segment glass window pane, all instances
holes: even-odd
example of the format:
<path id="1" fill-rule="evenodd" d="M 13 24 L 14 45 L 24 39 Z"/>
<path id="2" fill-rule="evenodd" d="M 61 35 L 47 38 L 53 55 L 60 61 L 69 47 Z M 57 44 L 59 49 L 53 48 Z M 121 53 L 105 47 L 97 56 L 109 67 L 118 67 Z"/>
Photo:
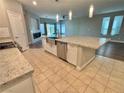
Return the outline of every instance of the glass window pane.
<path id="1" fill-rule="evenodd" d="M 40 24 L 40 30 L 42 34 L 45 34 L 44 24 Z"/>
<path id="2" fill-rule="evenodd" d="M 60 24 L 57 24 L 57 33 L 60 33 Z"/>
<path id="3" fill-rule="evenodd" d="M 65 24 L 62 24 L 61 28 L 62 26 L 62 30 L 61 34 L 64 35 L 65 35 Z"/>
<path id="4" fill-rule="evenodd" d="M 111 34 L 112 36 L 115 35 L 119 34 L 122 24 L 123 20 L 123 16 L 115 16 L 112 28 Z"/>
<path id="5" fill-rule="evenodd" d="M 53 24 L 47 24 L 47 36 L 50 37 L 55 37 L 55 25 Z"/>
<path id="6" fill-rule="evenodd" d="M 110 21 L 110 17 L 104 17 L 103 20 L 102 24 L 101 33 L 103 35 L 107 35 L 109 26 Z"/>

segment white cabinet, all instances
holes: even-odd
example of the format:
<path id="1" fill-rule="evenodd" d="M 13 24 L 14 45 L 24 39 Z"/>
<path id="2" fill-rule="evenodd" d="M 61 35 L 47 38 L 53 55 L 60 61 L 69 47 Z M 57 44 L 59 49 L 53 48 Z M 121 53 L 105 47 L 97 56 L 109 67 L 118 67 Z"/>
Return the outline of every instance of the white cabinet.
<path id="1" fill-rule="evenodd" d="M 42 45 L 44 49 L 46 45 L 46 37 L 42 37 Z"/>
<path id="2" fill-rule="evenodd" d="M 30 77 L 27 78 L 20 81 L 15 82 L 8 87 L 4 87 L 6 88 L 1 92 L 0 93 L 35 93 L 34 87 L 32 82 L 32 78 Z"/>
<path id="3" fill-rule="evenodd" d="M 78 54 L 77 56 L 78 52 L 78 46 L 72 44 L 68 44 L 67 47 L 67 61 L 72 64 L 76 66 L 77 64 L 77 60 Z"/>
<path id="4" fill-rule="evenodd" d="M 45 47 L 44 48 L 46 51 L 51 53 L 57 56 L 57 46 L 52 44 L 46 43 Z"/>
<path id="5" fill-rule="evenodd" d="M 57 46 L 55 44 L 49 43 L 48 43 L 46 39 L 48 38 L 44 36 L 43 38 L 42 36 L 42 45 L 44 49 L 48 52 L 53 54 L 57 56 Z"/>

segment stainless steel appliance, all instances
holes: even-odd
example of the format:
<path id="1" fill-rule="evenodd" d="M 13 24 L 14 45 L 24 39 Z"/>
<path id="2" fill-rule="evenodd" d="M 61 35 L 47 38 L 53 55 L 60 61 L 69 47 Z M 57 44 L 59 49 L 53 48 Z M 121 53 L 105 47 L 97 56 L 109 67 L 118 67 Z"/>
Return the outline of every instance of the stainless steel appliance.
<path id="1" fill-rule="evenodd" d="M 65 60 L 67 59 L 67 43 L 62 42 L 58 42 L 57 40 L 57 56 L 62 59 Z"/>

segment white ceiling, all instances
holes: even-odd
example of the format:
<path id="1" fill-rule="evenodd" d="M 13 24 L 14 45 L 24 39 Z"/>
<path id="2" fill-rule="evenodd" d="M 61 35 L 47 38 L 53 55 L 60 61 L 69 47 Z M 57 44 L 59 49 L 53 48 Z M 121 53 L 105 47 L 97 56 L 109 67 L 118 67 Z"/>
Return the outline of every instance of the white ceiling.
<path id="1" fill-rule="evenodd" d="M 39 4 L 36 6 L 35 7 L 32 3 L 33 0 L 17 0 L 20 1 L 25 7 L 25 8 L 34 13 L 40 16 L 41 17 L 45 17 L 47 16 L 49 18 L 55 18 L 56 14 L 59 13 L 61 15 L 68 15 L 69 10 L 72 10 L 74 18 L 75 17 L 86 16 L 86 15 L 88 16 L 89 7 L 92 3 L 94 5 L 95 9 L 95 14 L 101 14 L 111 12 L 124 10 L 124 0 L 59 0 L 59 2 L 55 2 L 55 0 L 34 0 Z"/>

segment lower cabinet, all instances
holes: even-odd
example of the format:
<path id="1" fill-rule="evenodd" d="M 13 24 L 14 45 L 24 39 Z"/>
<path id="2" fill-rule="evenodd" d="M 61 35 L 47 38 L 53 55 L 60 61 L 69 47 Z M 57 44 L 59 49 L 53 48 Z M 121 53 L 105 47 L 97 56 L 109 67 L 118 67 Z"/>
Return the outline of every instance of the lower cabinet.
<path id="1" fill-rule="evenodd" d="M 0 92 L 1 93 L 35 93 L 34 87 L 33 84 L 32 77 L 25 77 L 27 78 L 14 82 L 11 84 L 7 86 L 2 87 L 4 88 L 2 92 Z"/>
<path id="2" fill-rule="evenodd" d="M 72 64 L 76 66 L 77 64 L 78 50 L 78 46 L 71 44 L 67 44 L 67 61 Z"/>
<path id="3" fill-rule="evenodd" d="M 52 54 L 56 55 L 57 57 L 57 46 L 56 45 L 52 45 L 48 43 L 47 42 L 44 48 L 46 51 L 51 53 Z"/>

